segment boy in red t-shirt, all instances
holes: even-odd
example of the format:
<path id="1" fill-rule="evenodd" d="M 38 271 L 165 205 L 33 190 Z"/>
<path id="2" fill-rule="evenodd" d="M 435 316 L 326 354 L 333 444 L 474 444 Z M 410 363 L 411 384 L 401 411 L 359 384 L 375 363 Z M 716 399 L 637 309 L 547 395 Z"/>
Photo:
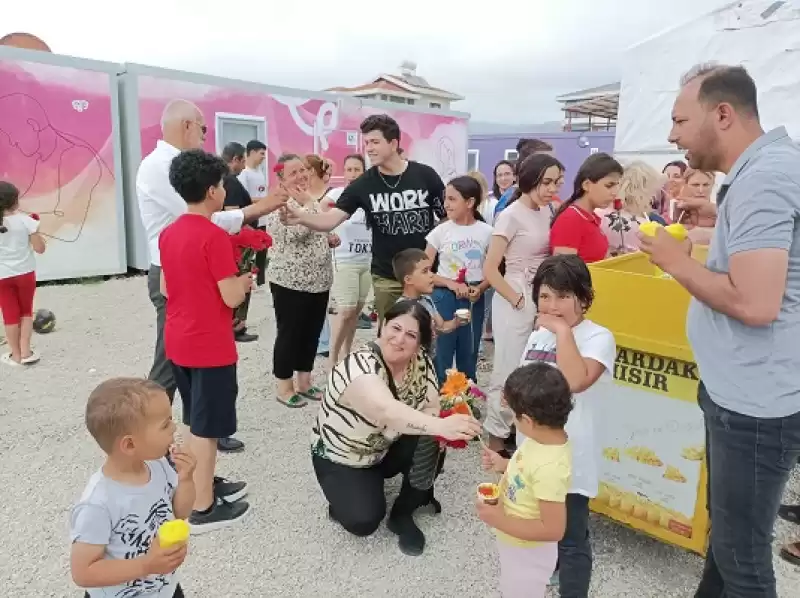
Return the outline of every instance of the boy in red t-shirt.
<path id="1" fill-rule="evenodd" d="M 228 491 L 219 492 L 220 479 L 214 478 L 218 439 L 234 435 L 237 426 L 236 401 L 238 390 L 236 365 L 238 358 L 231 322 L 233 309 L 243 302 L 252 285 L 251 274 L 239 275 L 232 244 L 226 232 L 211 221 L 212 214 L 223 209 L 225 193 L 222 181 L 229 168 L 220 158 L 200 150 L 181 152 L 172 162 L 169 174 L 170 183 L 187 204 L 187 211 L 160 234 L 159 245 L 162 267 L 161 292 L 167 299 L 164 337 L 166 354 L 171 363 L 183 406 L 183 421 L 190 429 L 190 448 L 197 460 L 195 475 L 196 499 L 189 520 L 193 533 L 200 533 L 226 526 L 241 518 L 249 509 L 249 503 L 232 500 L 244 496 L 245 483 L 223 482 Z"/>

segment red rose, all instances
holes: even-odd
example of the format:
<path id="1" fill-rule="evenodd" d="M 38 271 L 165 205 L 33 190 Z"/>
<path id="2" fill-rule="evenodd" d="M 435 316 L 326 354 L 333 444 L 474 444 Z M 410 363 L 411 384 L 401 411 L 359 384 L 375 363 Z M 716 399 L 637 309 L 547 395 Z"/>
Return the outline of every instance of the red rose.
<path id="1" fill-rule="evenodd" d="M 244 249 L 252 249 L 256 251 L 267 249 L 272 246 L 272 238 L 265 232 L 245 225 L 237 234 L 231 236 L 231 240 L 235 249 L 241 250 Z"/>
<path id="2" fill-rule="evenodd" d="M 37 221 L 41 220 L 40 219 L 40 217 L 38 214 L 34 213 L 30 213 L 29 216 L 33 219 Z"/>
<path id="3" fill-rule="evenodd" d="M 623 206 L 622 200 L 618 198 L 614 200 L 613 207 L 614 210 L 618 211 L 622 210 Z"/>
<path id="4" fill-rule="evenodd" d="M 467 441 L 463 440 L 448 441 L 448 440 L 442 437 L 436 437 L 437 442 L 442 446 L 457 449 L 463 449 L 468 446 Z M 439 417 L 444 418 L 448 417 L 454 414 L 454 412 L 452 409 L 444 409 L 440 411 Z"/>
<path id="5" fill-rule="evenodd" d="M 466 283 L 466 268 L 462 268 L 458 270 L 456 279 L 454 280 L 458 283 Z"/>

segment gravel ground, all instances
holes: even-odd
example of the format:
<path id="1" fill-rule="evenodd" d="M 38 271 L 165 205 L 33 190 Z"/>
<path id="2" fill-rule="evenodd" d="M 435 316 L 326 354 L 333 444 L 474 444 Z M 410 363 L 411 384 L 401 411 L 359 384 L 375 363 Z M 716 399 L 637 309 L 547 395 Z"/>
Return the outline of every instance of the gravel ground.
<path id="1" fill-rule="evenodd" d="M 370 539 L 353 539 L 327 520 L 325 508 L 311 468 L 307 441 L 315 409 L 289 410 L 275 403 L 270 357 L 274 326 L 268 293 L 258 293 L 252 301 L 250 327 L 262 335 L 261 342 L 240 346 L 239 437 L 248 444 L 245 454 L 219 457 L 219 472 L 249 482 L 252 513 L 242 525 L 192 539 L 190 555 L 180 573 L 188 596 L 311 598 L 330 595 L 351 598 L 364 596 L 413 598 L 494 597 L 497 573 L 492 536 L 472 513 L 474 486 L 481 480 L 476 449 L 450 453 L 436 492 L 445 509 L 442 515 L 421 514 L 417 517 L 429 540 L 425 557 L 414 560 L 399 554 L 394 537 L 383 528 Z M 11 597 L 79 596 L 68 575 L 67 511 L 103 458 L 82 424 L 86 396 L 99 381 L 118 375 L 144 375 L 149 371 L 154 337 L 154 314 L 147 298 L 145 278 L 139 277 L 93 284 L 43 287 L 37 295 L 37 306 L 51 308 L 58 316 L 57 332 L 34 339 L 43 357 L 41 364 L 24 370 L 4 369 L 1 374 L 0 412 L 2 416 L 0 484 L 8 490 L 0 518 L 5 540 L 0 543 L 0 584 Z M 659 598 L 691 596 L 703 564 L 698 557 L 660 543 L 596 516 L 592 523 L 596 561 L 591 595 L 598 598 Z M 780 596 L 797 595 L 789 589 L 800 585 L 800 571 L 775 558 Z M 780 521 L 777 530 L 779 541 L 800 537 L 800 530 Z M 786 499 L 799 500 L 800 483 L 795 476 Z M 397 492 L 397 481 L 388 486 L 391 495 Z"/>

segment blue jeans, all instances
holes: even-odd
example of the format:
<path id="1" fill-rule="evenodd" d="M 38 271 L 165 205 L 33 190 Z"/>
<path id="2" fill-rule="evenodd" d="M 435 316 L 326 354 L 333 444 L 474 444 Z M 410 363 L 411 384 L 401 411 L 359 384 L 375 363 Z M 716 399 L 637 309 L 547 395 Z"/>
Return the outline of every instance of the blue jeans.
<path id="1" fill-rule="evenodd" d="M 459 327 L 451 333 L 437 335 L 436 346 L 435 364 L 440 385 L 445 381 L 447 369 L 451 368 L 455 357 L 456 368 L 475 382 L 479 346 L 481 341 L 485 314 L 485 294 L 481 296 L 474 304 L 467 299 L 458 299 L 453 292 L 446 288 L 436 287 L 433 293 L 433 301 L 439 313 L 445 321 L 455 318 L 455 311 L 462 308 L 471 309 L 471 323 Z"/>
<path id="2" fill-rule="evenodd" d="M 698 390 L 698 401 L 705 418 L 707 465 L 709 474 L 708 487 L 708 500 L 711 525 L 710 541 L 703 574 L 694 598 L 777 598 L 776 582 L 772 562 L 772 532 L 785 484 L 800 454 L 800 413 L 780 418 L 755 418 L 730 411 L 715 404 L 701 381 Z"/>
<path id="3" fill-rule="evenodd" d="M 558 546 L 559 595 L 563 598 L 588 598 L 593 562 L 592 550 L 589 531 L 589 498 L 582 495 L 569 493 L 566 498 L 566 507 L 567 517 L 565 533 Z"/>

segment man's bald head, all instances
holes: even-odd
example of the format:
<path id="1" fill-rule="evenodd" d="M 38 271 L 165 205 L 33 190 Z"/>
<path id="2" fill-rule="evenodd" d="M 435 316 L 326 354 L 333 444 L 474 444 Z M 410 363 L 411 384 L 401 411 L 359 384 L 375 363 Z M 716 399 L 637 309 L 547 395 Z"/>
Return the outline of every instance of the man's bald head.
<path id="1" fill-rule="evenodd" d="M 162 113 L 161 124 L 162 134 L 165 141 L 181 150 L 196 149 L 202 148 L 205 140 L 206 128 L 202 112 L 194 103 L 181 99 L 177 99 L 169 102 Z"/>

